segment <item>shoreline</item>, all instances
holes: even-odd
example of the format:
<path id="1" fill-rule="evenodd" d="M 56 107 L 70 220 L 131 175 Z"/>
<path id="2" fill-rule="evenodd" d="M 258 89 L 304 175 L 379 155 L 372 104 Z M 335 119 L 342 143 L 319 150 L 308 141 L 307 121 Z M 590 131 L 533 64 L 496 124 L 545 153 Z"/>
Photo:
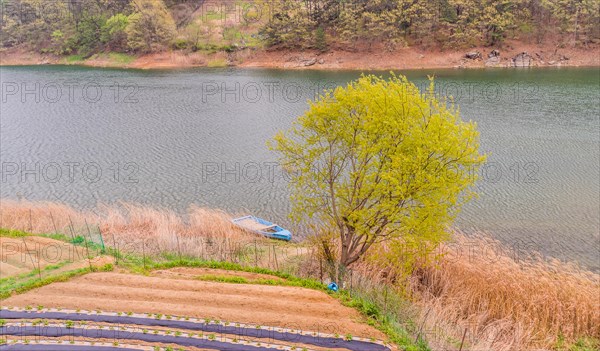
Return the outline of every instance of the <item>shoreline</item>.
<path id="1" fill-rule="evenodd" d="M 94 55 L 87 59 L 78 59 L 74 56 L 69 57 L 49 55 L 43 55 L 18 48 L 0 51 L 0 66 L 70 65 L 88 67 L 152 70 L 198 68 L 202 67 L 215 68 L 250 68 L 323 71 L 348 70 L 405 70 L 495 68 L 580 67 L 600 67 L 600 56 L 598 48 L 560 48 L 550 45 L 533 45 L 516 42 L 499 49 L 484 47 L 450 51 L 428 50 L 416 47 L 401 48 L 393 52 L 377 51 L 359 51 L 331 50 L 323 53 L 315 51 L 269 50 L 242 49 L 232 53 L 220 52 L 210 54 L 198 52 L 166 51 L 136 56 L 113 53 L 103 53 Z M 466 53 L 479 53 L 479 57 L 472 59 L 466 57 Z M 492 50 L 498 50 L 500 55 L 495 58 L 489 57 Z M 525 52 L 527 56 L 518 56 Z"/>

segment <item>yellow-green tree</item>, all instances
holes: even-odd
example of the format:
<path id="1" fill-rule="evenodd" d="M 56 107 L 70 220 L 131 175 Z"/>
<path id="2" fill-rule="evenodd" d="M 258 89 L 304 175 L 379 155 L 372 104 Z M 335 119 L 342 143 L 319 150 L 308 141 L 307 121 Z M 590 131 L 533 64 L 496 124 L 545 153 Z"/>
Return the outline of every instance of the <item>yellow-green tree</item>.
<path id="1" fill-rule="evenodd" d="M 478 133 L 474 122 L 463 122 L 459 116 L 459 111 L 444 99 L 437 99 L 433 89 L 433 81 L 428 91 L 422 92 L 404 77 L 392 75 L 388 80 L 372 76 L 365 76 L 347 85 L 325 93 L 317 99 L 289 131 L 277 134 L 270 146 L 280 153 L 285 168 L 291 170 L 293 214 L 297 220 L 309 220 L 326 228 L 335 238 L 319 238 L 322 245 L 333 242 L 339 244 L 339 248 L 323 247 L 330 260 L 336 260 L 340 268 L 345 268 L 358 260 L 375 244 L 385 241 L 390 245 L 418 245 L 423 242 L 436 243 L 446 239 L 447 228 L 464 202 L 472 195 L 470 188 L 485 157 L 479 153 Z"/>

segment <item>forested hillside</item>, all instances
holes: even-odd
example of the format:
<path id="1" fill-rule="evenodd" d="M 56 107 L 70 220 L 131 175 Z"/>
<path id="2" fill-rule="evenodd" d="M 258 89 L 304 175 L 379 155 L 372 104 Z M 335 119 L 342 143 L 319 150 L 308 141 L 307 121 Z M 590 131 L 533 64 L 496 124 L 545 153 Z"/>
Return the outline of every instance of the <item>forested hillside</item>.
<path id="1" fill-rule="evenodd" d="M 407 46 L 433 47 L 443 49 L 461 49 L 479 45 L 500 46 L 506 39 L 516 39 L 530 43 L 554 42 L 558 45 L 584 46 L 599 42 L 600 35 L 599 0 L 302 0 L 252 1 L 108 0 L 2 0 L 2 23 L 1 42 L 3 48 L 20 48 L 42 54 L 90 56 L 97 53 L 110 52 L 141 54 L 167 50 L 198 51 L 233 51 L 244 48 L 265 48 L 314 49 L 324 51 L 332 48 L 351 51 L 372 49 L 374 46 L 388 51 Z"/>
<path id="2" fill-rule="evenodd" d="M 478 45 L 497 45 L 510 36 L 538 42 L 551 39 L 553 35 L 561 35 L 572 44 L 584 44 L 598 39 L 600 35 L 598 23 L 600 18 L 598 0 L 349 0 L 342 1 L 336 0 L 298 1 L 288 0 L 282 2 L 265 28 L 269 44 L 296 47 L 314 46 L 318 48 L 326 46 L 321 32 L 327 33 L 326 38 L 353 47 L 358 43 L 381 43 L 391 50 L 400 45 L 412 44 L 453 48 Z"/>

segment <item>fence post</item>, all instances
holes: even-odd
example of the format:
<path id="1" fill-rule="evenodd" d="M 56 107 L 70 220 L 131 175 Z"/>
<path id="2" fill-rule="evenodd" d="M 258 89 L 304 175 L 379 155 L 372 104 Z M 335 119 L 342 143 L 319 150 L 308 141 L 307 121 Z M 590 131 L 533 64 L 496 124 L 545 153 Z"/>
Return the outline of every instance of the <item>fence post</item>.
<path id="1" fill-rule="evenodd" d="M 271 262 L 272 258 L 271 251 L 271 246 L 267 246 L 268 248 L 268 268 L 271 269 Z M 273 270 L 275 265 L 273 263 Z"/>
<path id="2" fill-rule="evenodd" d="M 88 233 L 88 235 L 91 241 L 92 239 L 91 232 L 88 224 L 87 219 L 84 218 L 84 222 L 86 226 L 86 229 Z M 85 239 L 85 234 L 84 237 Z"/>
<path id="3" fill-rule="evenodd" d="M 322 285 L 323 283 L 323 266 L 322 257 L 319 256 L 319 260 L 320 274 L 320 279 Z"/>
<path id="4" fill-rule="evenodd" d="M 462 350 L 464 344 L 464 341 L 466 336 L 467 330 L 467 328 L 465 328 L 461 342 L 460 346 L 459 351 L 463 351 Z"/>
<path id="5" fill-rule="evenodd" d="M 257 246 L 256 237 L 254 240 L 254 247 L 255 251 L 254 249 L 255 257 L 255 269 L 258 265 L 258 259 Z"/>
<path id="6" fill-rule="evenodd" d="M 178 236 L 176 232 L 173 234 L 175 234 L 178 250 L 179 258 L 180 263 L 182 260 L 181 249 Z"/>
<path id="7" fill-rule="evenodd" d="M 225 247 L 224 254 L 224 261 L 228 261 L 236 263 L 231 252 L 232 251 L 231 246 L 231 242 L 229 238 L 225 238 L 224 241 L 225 242 L 224 247 Z"/>
<path id="8" fill-rule="evenodd" d="M 422 322 L 416 337 L 415 339 L 415 343 L 417 343 L 419 339 L 425 323 L 430 312 L 431 312 L 431 308 L 430 308 L 425 315 Z M 464 342 L 464 338 L 463 336 L 463 340 Z M 465 332 L 466 334 L 466 331 Z M 462 348 L 462 345 L 461 346 Z"/>
<path id="9" fill-rule="evenodd" d="M 388 292 L 387 285 L 384 285 L 384 314 L 387 315 L 387 310 L 388 296 Z"/>
<path id="10" fill-rule="evenodd" d="M 72 239 L 72 243 L 75 244 L 74 228 L 72 220 L 70 216 L 69 217 L 70 226 L 69 229 L 70 227 L 70 232 Z"/>
<path id="11" fill-rule="evenodd" d="M 33 210 L 29 209 L 29 232 L 32 233 L 33 233 L 32 220 L 32 211 Z"/>
<path id="12" fill-rule="evenodd" d="M 89 238 L 89 241 L 92 242 L 93 242 L 93 238 L 91 234 L 91 231 L 89 225 L 87 221 L 88 220 L 84 218 L 84 223 L 85 223 Z M 85 238 L 85 235 L 84 236 Z"/>
<path id="13" fill-rule="evenodd" d="M 112 234 L 113 243 L 115 255 L 115 259 L 116 261 L 115 263 L 118 267 L 119 263 L 119 253 L 118 248 L 117 246 L 115 237 L 114 232 L 110 233 Z"/>
<path id="14" fill-rule="evenodd" d="M 101 242 L 101 248 L 102 246 L 101 253 L 104 254 L 105 252 L 105 245 L 102 233 L 100 228 L 98 224 L 97 227 Z"/>
<path id="15" fill-rule="evenodd" d="M 84 241 L 86 249 L 87 257 L 89 265 L 90 270 L 92 270 L 91 260 L 89 250 L 88 240 L 85 238 L 85 234 L 84 236 Z M 84 219 L 90 238 L 91 240 L 91 234 L 87 221 L 87 219 Z"/>
<path id="16" fill-rule="evenodd" d="M 146 270 L 146 263 L 145 246 L 145 242 L 143 238 L 142 240 L 142 246 L 143 258 L 143 262 L 144 270 Z"/>
<path id="17" fill-rule="evenodd" d="M 54 230 L 55 233 L 58 234 L 57 227 L 51 211 L 49 211 L 49 212 L 53 226 Z"/>
<path id="18" fill-rule="evenodd" d="M 274 259 L 277 272 L 278 270 L 279 272 L 279 268 L 276 252 L 276 248 L 274 243 L 273 245 L 273 251 Z"/>
<path id="19" fill-rule="evenodd" d="M 201 251 L 200 255 L 202 259 L 202 260 L 206 260 L 205 251 L 206 246 L 206 242 L 204 237 L 200 237 L 201 242 L 200 249 Z M 159 251 L 160 253 L 160 248 Z"/>
<path id="20" fill-rule="evenodd" d="M 223 239 L 220 252 L 220 261 L 222 262 L 227 261 L 227 238 L 223 238 Z"/>

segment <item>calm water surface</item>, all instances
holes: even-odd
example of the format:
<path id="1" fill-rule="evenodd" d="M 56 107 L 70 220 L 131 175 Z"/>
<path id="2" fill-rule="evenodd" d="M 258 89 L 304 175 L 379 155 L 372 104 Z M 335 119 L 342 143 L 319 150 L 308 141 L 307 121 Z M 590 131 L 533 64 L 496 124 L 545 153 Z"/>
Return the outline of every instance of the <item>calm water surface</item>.
<path id="1" fill-rule="evenodd" d="M 184 213 L 191 204 L 220 208 L 236 213 L 253 213 L 288 225 L 289 204 L 286 176 L 265 144 L 278 130 L 285 129 L 308 107 L 307 101 L 324 88 L 340 85 L 358 77 L 360 72 L 305 72 L 272 70 L 204 69 L 173 71 L 147 71 L 96 69 L 69 67 L 1 67 L 2 95 L 0 130 L 0 155 L 2 167 L 1 197 L 65 202 L 81 208 L 124 201 L 167 207 Z M 595 269 L 600 269 L 600 143 L 600 74 L 598 69 L 573 69 L 532 70 L 443 70 L 402 72 L 420 86 L 427 87 L 427 75 L 435 75 L 438 92 L 453 96 L 460 106 L 463 119 L 477 121 L 481 135 L 481 149 L 490 156 L 477 187 L 480 196 L 465 208 L 456 225 L 466 231 L 483 231 L 509 244 L 522 242 L 551 256 L 578 261 Z"/>

